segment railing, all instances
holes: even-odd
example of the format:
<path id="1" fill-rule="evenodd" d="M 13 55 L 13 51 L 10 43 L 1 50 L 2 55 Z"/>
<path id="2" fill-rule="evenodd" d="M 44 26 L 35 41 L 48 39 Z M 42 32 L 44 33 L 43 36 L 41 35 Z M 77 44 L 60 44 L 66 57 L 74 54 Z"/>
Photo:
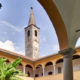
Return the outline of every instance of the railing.
<path id="1" fill-rule="evenodd" d="M 63 74 L 57 74 L 55 75 L 47 76 L 35 78 L 35 80 L 63 80 Z M 75 71 L 74 74 L 74 80 L 80 80 L 80 71 Z"/>

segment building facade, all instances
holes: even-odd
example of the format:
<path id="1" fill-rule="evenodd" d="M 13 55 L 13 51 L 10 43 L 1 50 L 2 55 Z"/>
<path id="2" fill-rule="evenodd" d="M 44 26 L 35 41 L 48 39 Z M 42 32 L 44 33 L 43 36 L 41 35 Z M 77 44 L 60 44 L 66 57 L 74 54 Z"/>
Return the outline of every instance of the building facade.
<path id="1" fill-rule="evenodd" d="M 34 79 L 37 80 L 56 80 L 54 79 L 59 80 L 63 80 L 63 56 L 61 54 L 55 53 L 57 54 L 52 54 L 52 55 L 37 59 L 32 59 L 26 56 L 23 56 L 16 53 L 11 52 L 6 50 L 0 49 L 0 57 L 3 58 L 8 58 L 8 59 L 7 63 L 11 63 L 12 62 L 19 57 L 23 60 L 22 61 L 20 65 L 19 64 L 18 69 L 22 71 L 23 73 L 28 74 L 28 77 L 24 77 L 26 78 L 24 80 L 28 78 L 28 80 L 31 80 L 29 79 L 34 80 Z M 73 56 L 73 66 L 74 76 L 74 80 L 79 80 L 80 75 L 79 77 L 80 71 L 80 47 L 75 49 L 76 51 L 76 52 Z"/>
<path id="2" fill-rule="evenodd" d="M 26 56 L 20 55 L 16 53 L 12 52 L 2 49 L 0 49 L 0 58 L 8 58 L 7 63 L 7 64 L 12 62 L 19 57 L 23 60 L 22 61 L 18 67 L 16 68 L 22 71 L 24 73 L 29 75 L 27 77 L 23 77 L 19 76 L 25 80 L 56 80 L 54 79 L 59 80 L 63 80 L 63 57 L 62 55 L 58 53 L 54 54 L 41 58 L 39 58 L 40 50 L 40 46 L 39 31 L 40 29 L 37 27 L 35 22 L 33 13 L 33 9 L 31 8 L 30 20 L 29 21 L 28 27 L 25 28 L 25 52 Z M 75 80 L 79 80 L 80 76 L 79 77 L 80 71 L 80 47 L 76 48 L 75 47 L 76 52 L 73 56 L 73 61 L 72 59 L 73 63 L 74 79 Z"/>

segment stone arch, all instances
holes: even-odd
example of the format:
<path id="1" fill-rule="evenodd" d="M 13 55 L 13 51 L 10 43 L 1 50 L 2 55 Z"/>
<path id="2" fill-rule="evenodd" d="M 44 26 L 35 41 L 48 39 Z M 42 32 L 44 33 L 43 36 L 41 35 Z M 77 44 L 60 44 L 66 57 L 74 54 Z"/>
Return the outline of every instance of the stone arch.
<path id="1" fill-rule="evenodd" d="M 28 76 L 29 77 L 33 77 L 33 67 L 29 64 L 28 63 L 25 67 L 25 72 Z"/>
<path id="2" fill-rule="evenodd" d="M 35 75 L 35 77 L 39 77 L 43 76 L 43 68 L 41 64 L 40 64 L 36 66 Z M 37 75 L 39 76 L 36 76 Z"/>
<path id="3" fill-rule="evenodd" d="M 21 62 L 17 68 L 18 69 L 23 72 L 23 64 Z"/>
<path id="4" fill-rule="evenodd" d="M 44 67 L 45 73 L 44 71 L 45 75 L 50 75 L 49 73 L 52 73 L 51 76 L 54 72 L 53 69 L 54 69 L 53 64 L 54 63 L 50 61 L 45 64 L 45 69 Z"/>
<path id="5" fill-rule="evenodd" d="M 54 25 L 55 30 L 58 38 L 60 49 L 61 50 L 62 50 L 69 47 L 68 38 L 68 37 L 65 25 L 59 12 L 54 2 L 52 1 L 54 0 L 38 0 L 44 8 L 46 11 L 50 19 Z M 59 27 L 60 27 L 60 28 L 59 29 Z M 62 35 L 63 35 L 63 36 L 62 37 Z"/>
<path id="6" fill-rule="evenodd" d="M 45 67 L 50 65 L 54 65 L 53 64 L 50 60 L 50 62 L 47 62 L 45 65 Z"/>

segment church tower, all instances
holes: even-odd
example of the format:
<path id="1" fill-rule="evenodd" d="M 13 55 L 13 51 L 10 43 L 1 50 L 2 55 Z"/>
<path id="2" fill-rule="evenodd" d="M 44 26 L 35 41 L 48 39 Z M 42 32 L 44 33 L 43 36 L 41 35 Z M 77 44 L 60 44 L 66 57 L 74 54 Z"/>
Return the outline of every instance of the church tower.
<path id="1" fill-rule="evenodd" d="M 40 28 L 37 27 L 34 19 L 33 8 L 31 8 L 30 18 L 29 21 L 28 25 L 25 29 L 25 52 L 26 56 L 27 56 L 34 59 L 39 58 L 40 52 L 40 43 L 39 34 Z"/>

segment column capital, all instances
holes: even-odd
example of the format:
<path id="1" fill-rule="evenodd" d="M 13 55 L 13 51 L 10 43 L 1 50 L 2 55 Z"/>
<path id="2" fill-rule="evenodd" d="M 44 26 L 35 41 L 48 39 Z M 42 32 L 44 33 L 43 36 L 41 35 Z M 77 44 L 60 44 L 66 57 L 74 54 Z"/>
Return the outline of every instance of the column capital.
<path id="1" fill-rule="evenodd" d="M 71 48 L 69 48 L 59 51 L 59 54 L 63 55 L 67 55 L 68 53 L 68 55 L 76 53 L 76 50 L 75 50 Z"/>

